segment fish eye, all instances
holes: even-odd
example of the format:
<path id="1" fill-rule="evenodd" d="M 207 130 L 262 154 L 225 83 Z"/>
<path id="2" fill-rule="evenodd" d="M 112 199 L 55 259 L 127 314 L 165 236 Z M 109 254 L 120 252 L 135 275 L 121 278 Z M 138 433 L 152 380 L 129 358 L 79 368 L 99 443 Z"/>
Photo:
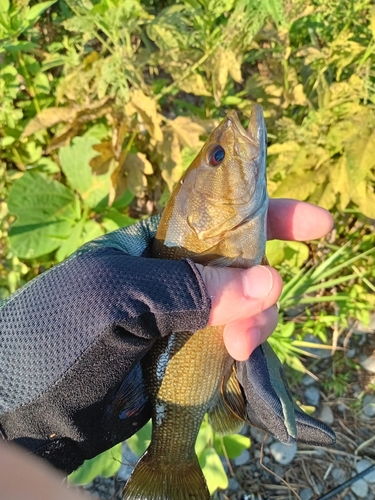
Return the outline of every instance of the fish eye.
<path id="1" fill-rule="evenodd" d="M 212 166 L 216 166 L 220 164 L 223 160 L 225 156 L 225 151 L 222 147 L 218 145 L 219 146 L 214 147 L 210 153 L 209 154 L 209 164 Z"/>

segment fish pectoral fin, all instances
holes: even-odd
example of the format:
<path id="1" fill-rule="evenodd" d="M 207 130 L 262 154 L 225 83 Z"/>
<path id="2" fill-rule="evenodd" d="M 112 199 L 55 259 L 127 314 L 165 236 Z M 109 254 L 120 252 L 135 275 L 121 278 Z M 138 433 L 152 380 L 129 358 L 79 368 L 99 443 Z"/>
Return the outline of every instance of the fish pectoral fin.
<path id="1" fill-rule="evenodd" d="M 122 500 L 210 500 L 210 494 L 200 466 L 196 457 L 194 457 L 194 461 L 181 463 L 171 462 L 165 463 L 157 458 L 152 459 L 150 454 L 146 451 L 137 464 L 125 486 L 123 491 Z"/>
<path id="2" fill-rule="evenodd" d="M 220 394 L 220 396 L 214 407 L 208 412 L 210 422 L 215 432 L 222 434 L 230 434 L 238 432 L 242 428 L 246 418 L 246 405 L 244 396 L 236 375 L 234 367 L 229 377 L 223 377 Z"/>
<path id="3" fill-rule="evenodd" d="M 322 422 L 305 414 L 293 401 L 280 361 L 268 343 L 266 342 L 254 350 L 246 362 L 236 362 L 237 376 L 245 394 L 246 400 L 247 419 L 249 423 L 271 434 L 285 444 L 293 444 L 295 441 L 318 445 L 326 445 L 335 443 L 335 436 L 332 430 Z"/>

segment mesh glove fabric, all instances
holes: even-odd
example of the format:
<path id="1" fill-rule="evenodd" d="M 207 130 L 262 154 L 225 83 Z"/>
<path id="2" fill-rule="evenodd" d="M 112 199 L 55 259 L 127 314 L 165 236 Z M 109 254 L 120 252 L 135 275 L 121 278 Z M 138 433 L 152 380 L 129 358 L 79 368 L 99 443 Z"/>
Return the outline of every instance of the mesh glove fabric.
<path id="1" fill-rule="evenodd" d="M 139 362 L 157 339 L 173 332 L 194 331 L 207 325 L 210 309 L 210 301 L 199 273 L 191 261 L 165 261 L 148 258 L 147 248 L 156 231 L 160 218 L 157 216 L 101 237 L 85 245 L 65 261 L 31 281 L 4 302 L 0 310 L 0 430 L 4 439 L 11 440 L 46 459 L 54 466 L 68 473 L 77 468 L 82 463 L 130 436 L 146 423 L 150 416 L 147 397 L 143 383 Z"/>

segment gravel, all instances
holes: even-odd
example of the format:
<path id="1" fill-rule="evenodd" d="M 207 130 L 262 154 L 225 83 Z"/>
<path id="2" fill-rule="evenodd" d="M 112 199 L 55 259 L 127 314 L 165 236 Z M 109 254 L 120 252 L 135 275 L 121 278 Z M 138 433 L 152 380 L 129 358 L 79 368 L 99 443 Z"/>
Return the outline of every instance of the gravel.
<path id="1" fill-rule="evenodd" d="M 316 407 L 319 405 L 320 399 L 321 398 L 319 389 L 315 386 L 309 386 L 304 392 L 305 399 L 308 404 L 313 406 Z"/>
<path id="2" fill-rule="evenodd" d="M 375 396 L 367 394 L 363 399 L 362 406 L 362 411 L 364 415 L 368 417 L 372 417 L 375 416 Z"/>
<path id="3" fill-rule="evenodd" d="M 364 479 L 360 479 L 353 483 L 350 487 L 350 488 L 355 495 L 360 498 L 367 498 L 368 494 L 368 488 L 369 490 L 368 484 Z"/>
<path id="4" fill-rule="evenodd" d="M 283 444 L 279 442 L 273 442 L 270 447 L 270 451 L 275 461 L 282 465 L 286 465 L 292 462 L 296 454 L 297 450 L 297 446 L 294 442 L 291 446 Z"/>

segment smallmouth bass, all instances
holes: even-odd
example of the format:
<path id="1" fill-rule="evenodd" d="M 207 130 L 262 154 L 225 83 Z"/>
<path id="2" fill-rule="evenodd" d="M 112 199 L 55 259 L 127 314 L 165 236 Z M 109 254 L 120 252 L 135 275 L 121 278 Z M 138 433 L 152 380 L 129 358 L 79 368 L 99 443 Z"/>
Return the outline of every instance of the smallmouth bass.
<path id="1" fill-rule="evenodd" d="M 157 342 L 142 362 L 145 381 L 152 401 L 152 440 L 148 449 L 139 461 L 125 487 L 123 500 L 207 500 L 210 496 L 194 450 L 195 442 L 203 417 L 207 413 L 216 432 L 224 433 L 237 432 L 246 418 L 245 402 L 234 371 L 234 361 L 227 352 L 223 340 L 224 326 L 205 328 L 194 333 L 188 332 L 174 334 Z M 261 107 L 254 104 L 247 131 L 243 128 L 235 112 L 231 111 L 211 134 L 199 154 L 182 177 L 164 211 L 152 248 L 152 257 L 167 259 L 189 258 L 198 263 L 206 265 L 248 268 L 264 262 L 268 200 L 266 184 L 266 129 Z"/>

